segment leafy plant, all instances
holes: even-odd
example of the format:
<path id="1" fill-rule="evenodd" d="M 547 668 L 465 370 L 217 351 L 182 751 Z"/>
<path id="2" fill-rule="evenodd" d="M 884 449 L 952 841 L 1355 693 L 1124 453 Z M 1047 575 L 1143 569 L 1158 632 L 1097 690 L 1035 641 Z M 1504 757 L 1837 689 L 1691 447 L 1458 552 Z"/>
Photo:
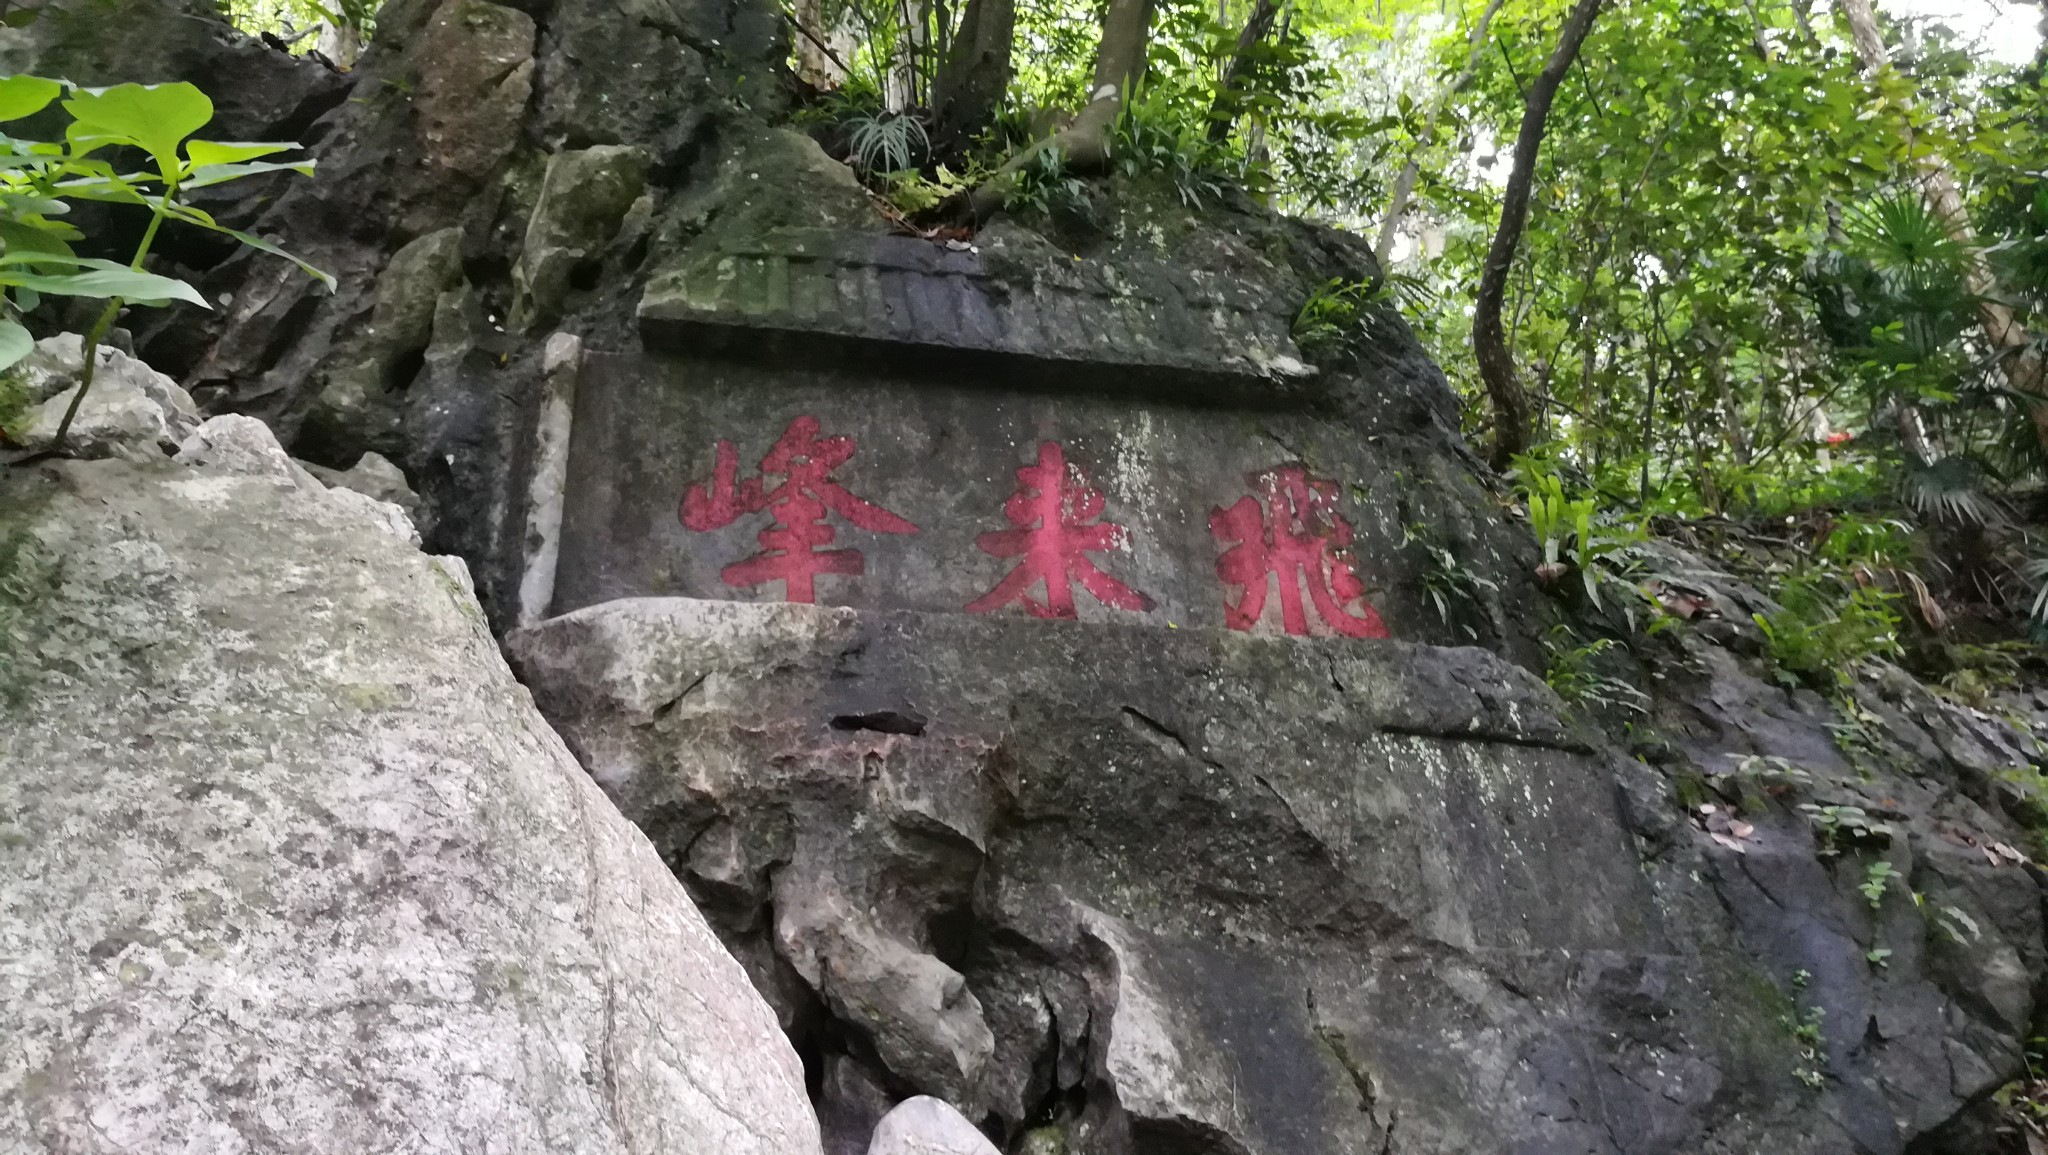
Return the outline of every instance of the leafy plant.
<path id="1" fill-rule="evenodd" d="M 1055 150 L 1046 149 L 1038 153 L 1034 160 L 1017 170 L 1012 177 L 1005 192 L 1005 209 L 1012 212 L 1038 211 L 1047 213 L 1083 208 L 1087 202 L 1086 186 L 1083 182 L 1069 174 Z"/>
<path id="2" fill-rule="evenodd" d="M 99 298 L 107 302 L 85 336 L 82 379 L 55 437 L 61 444 L 93 382 L 97 347 L 126 304 L 161 306 L 177 300 L 210 307 L 200 292 L 184 282 L 144 271 L 143 265 L 167 220 L 226 235 L 250 247 L 285 256 L 332 288 L 333 280 L 263 239 L 219 224 L 208 214 L 180 200 L 180 193 L 270 172 L 312 173 L 312 162 L 267 160 L 299 146 L 285 143 L 218 142 L 190 137 L 212 119 L 213 103 L 193 84 L 123 85 L 91 90 L 36 76 L 0 77 L 0 125 L 13 125 L 56 104 L 71 118 L 61 143 L 0 135 L 0 370 L 12 365 L 33 350 L 33 338 L 20 319 L 47 294 Z M 75 201 L 96 201 L 148 209 L 146 228 L 127 263 L 77 255 L 72 246 L 86 238 L 64 220 Z M 123 157 L 139 152 L 147 164 L 139 169 L 120 169 L 106 156 Z"/>
<path id="3" fill-rule="evenodd" d="M 1451 624 L 1453 603 L 1472 603 L 1481 601 L 1486 593 L 1498 593 L 1498 584 L 1475 571 L 1438 538 L 1426 523 L 1413 523 L 1403 527 L 1403 545 L 1420 545 L 1426 560 L 1419 572 L 1421 584 L 1445 625 Z"/>
<path id="4" fill-rule="evenodd" d="M 1561 623 L 1553 628 L 1543 641 L 1548 657 L 1545 675 L 1546 684 L 1568 703 L 1590 703 L 1633 714 L 1648 714 L 1650 696 L 1623 680 L 1602 674 L 1594 666 L 1599 656 L 1617 647 L 1619 643 L 1610 638 L 1596 638 L 1589 642 L 1580 642 L 1577 633 Z"/>
<path id="5" fill-rule="evenodd" d="M 1794 1070 L 1795 1077 L 1811 1089 L 1817 1089 L 1825 1083 L 1823 1068 L 1825 1064 L 1823 1027 L 1826 1009 L 1816 1004 L 1807 1007 L 1802 1014 L 1787 1013 L 1781 1016 L 1780 1023 L 1792 1037 L 1799 1057 Z M 1811 973 L 1803 969 L 1794 973 L 1792 983 L 1795 993 L 1803 995 L 1811 983 Z"/>
<path id="6" fill-rule="evenodd" d="M 1370 281 L 1332 278 L 1316 288 L 1297 313 L 1291 325 L 1292 336 L 1303 349 L 1313 352 L 1334 347 L 1348 337 L 1358 326 L 1361 312 L 1375 298 L 1376 286 Z"/>
<path id="7" fill-rule="evenodd" d="M 1853 805 L 1802 803 L 1799 808 L 1807 817 L 1817 836 L 1822 857 L 1834 857 L 1853 846 L 1889 846 L 1894 832 L 1889 824 L 1872 816 L 1864 809 Z"/>
<path id="8" fill-rule="evenodd" d="M 1884 894 L 1890 882 L 1899 876 L 1892 863 L 1887 860 L 1879 859 L 1868 864 L 1865 869 L 1864 879 L 1858 888 L 1873 911 L 1881 909 Z"/>
<path id="9" fill-rule="evenodd" d="M 923 123 L 915 115 L 876 112 L 857 115 L 847 122 L 852 160 L 864 174 L 872 175 L 913 170 L 930 151 L 930 137 Z"/>
<path id="10" fill-rule="evenodd" d="M 1531 530 L 1543 549 L 1543 559 L 1534 572 L 1540 584 L 1553 586 L 1576 568 L 1589 603 L 1600 609 L 1602 583 L 1617 580 L 1622 553 L 1645 538 L 1645 531 L 1637 526 L 1616 532 L 1598 520 L 1599 504 L 1595 495 L 1567 496 L 1561 478 L 1541 461 L 1527 456 L 1517 458 L 1514 466 L 1523 479 L 1521 490 Z"/>
<path id="11" fill-rule="evenodd" d="M 1843 598 L 1832 593 L 1833 580 L 1815 573 L 1789 578 L 1779 589 L 1780 610 L 1770 615 L 1752 615 L 1765 638 L 1771 656 L 1781 672 L 1798 679 L 1841 687 L 1853 684 L 1853 666 L 1868 658 L 1899 653 L 1899 618 L 1890 606 L 1897 596 L 1872 585 L 1857 585 Z"/>

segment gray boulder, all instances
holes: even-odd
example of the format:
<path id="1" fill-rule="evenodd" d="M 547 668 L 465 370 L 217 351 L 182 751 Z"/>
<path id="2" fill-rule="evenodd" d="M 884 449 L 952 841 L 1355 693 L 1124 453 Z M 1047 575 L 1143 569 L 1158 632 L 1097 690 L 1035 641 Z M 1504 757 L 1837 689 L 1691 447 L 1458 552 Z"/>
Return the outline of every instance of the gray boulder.
<path id="1" fill-rule="evenodd" d="M 499 658 L 459 561 L 421 555 L 360 494 L 310 485 L 255 422 L 227 417 L 198 430 L 185 463 L 53 460 L 0 473 L 0 960 L 0 1152 L 456 1151 L 816 1155 L 820 1147 L 797 1060 L 770 1013 L 642 835 L 621 819 L 538 716 Z"/>
<path id="2" fill-rule="evenodd" d="M 960 1113 L 944 1101 L 927 1096 L 916 1096 L 898 1105 L 885 1116 L 875 1131 L 868 1155 L 1000 1155 L 999 1151 Z"/>
<path id="3" fill-rule="evenodd" d="M 103 344 L 96 349 L 94 380 L 67 433 L 65 453 L 79 458 L 121 458 L 140 461 L 159 459 L 175 449 L 201 422 L 193 399 L 174 381 L 117 348 Z M 72 332 L 40 340 L 34 353 L 10 370 L 24 385 L 35 407 L 25 416 L 14 440 L 26 450 L 51 449 L 64 417 L 77 395 L 84 366 L 82 337 Z"/>

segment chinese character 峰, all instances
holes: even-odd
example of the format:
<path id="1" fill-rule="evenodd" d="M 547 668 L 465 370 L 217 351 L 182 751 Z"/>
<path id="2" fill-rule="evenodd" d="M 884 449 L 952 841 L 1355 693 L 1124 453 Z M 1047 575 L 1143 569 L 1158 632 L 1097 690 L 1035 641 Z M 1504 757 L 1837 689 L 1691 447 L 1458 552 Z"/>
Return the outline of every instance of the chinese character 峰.
<path id="1" fill-rule="evenodd" d="M 723 568 L 721 578 L 729 586 L 744 587 L 782 580 L 788 602 L 814 603 L 817 574 L 859 575 L 864 572 L 863 554 L 857 549 L 820 549 L 834 540 L 837 531 L 824 520 L 832 512 L 859 528 L 879 533 L 914 534 L 918 527 L 896 514 L 858 498 L 829 477 L 856 453 L 855 440 L 844 436 L 820 437 L 818 419 L 807 415 L 795 418 L 760 463 L 760 477 L 737 481 L 737 453 L 731 441 L 721 439 L 716 446 L 714 471 L 709 488 L 693 483 L 684 494 L 679 519 L 690 531 L 708 531 L 730 525 L 742 515 L 769 510 L 775 522 L 757 535 L 764 551 Z M 763 480 L 774 475 L 787 480 L 768 490 Z"/>

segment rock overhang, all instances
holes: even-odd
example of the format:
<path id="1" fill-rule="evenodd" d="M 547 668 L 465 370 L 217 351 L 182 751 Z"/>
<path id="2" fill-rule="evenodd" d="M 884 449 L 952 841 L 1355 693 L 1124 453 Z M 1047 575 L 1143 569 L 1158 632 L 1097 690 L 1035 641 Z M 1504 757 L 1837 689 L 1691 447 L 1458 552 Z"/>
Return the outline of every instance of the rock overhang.
<path id="1" fill-rule="evenodd" d="M 1184 268 L 1167 259 L 1133 254 L 1088 258 L 1062 254 L 1036 238 L 1005 244 L 1002 232 L 971 243 L 819 227 L 774 227 L 749 235 L 707 237 L 652 277 L 638 309 L 641 334 L 650 348 L 695 354 L 716 352 L 802 364 L 886 363 L 900 368 L 934 366 L 1042 388 L 1174 397 L 1261 408 L 1300 408 L 1330 400 L 1324 378 L 1295 345 L 1289 329 L 1298 301 L 1262 279 Z"/>

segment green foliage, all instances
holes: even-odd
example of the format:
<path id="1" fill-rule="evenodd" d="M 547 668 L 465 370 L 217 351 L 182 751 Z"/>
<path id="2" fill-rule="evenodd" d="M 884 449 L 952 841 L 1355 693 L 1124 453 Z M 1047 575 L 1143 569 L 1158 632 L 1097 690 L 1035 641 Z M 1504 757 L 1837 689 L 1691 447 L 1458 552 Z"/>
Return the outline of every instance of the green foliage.
<path id="1" fill-rule="evenodd" d="M 1570 705 L 1588 704 L 1627 714 L 1647 715 L 1650 696 L 1624 680 L 1601 672 L 1598 668 L 1599 657 L 1619 647 L 1619 643 L 1609 637 L 1583 641 L 1567 625 L 1557 625 L 1545 636 L 1544 643 L 1547 656 L 1545 683 Z"/>
<path id="2" fill-rule="evenodd" d="M 310 175 L 313 162 L 267 160 L 298 146 L 279 143 L 215 142 L 191 137 L 213 118 L 212 102 L 192 84 L 122 85 L 93 90 L 35 76 L 0 77 L 0 124 L 10 127 L 55 105 L 70 118 L 61 140 L 45 141 L 0 134 L 0 371 L 30 353 L 34 344 L 21 318 L 49 294 L 95 298 L 107 301 L 85 344 L 85 378 L 70 409 L 73 415 L 91 385 L 95 347 L 124 304 L 162 306 L 178 300 L 209 307 L 202 294 L 184 282 L 144 271 L 143 264 L 164 222 L 176 222 L 223 234 L 254 248 L 287 256 L 266 240 L 226 227 L 181 199 L 180 193 L 264 173 L 287 171 Z M 148 222 L 129 263 L 79 256 L 72 246 L 87 239 L 65 220 L 78 200 L 147 209 Z M 145 155 L 148 163 L 140 168 L 125 168 L 128 149 Z M 332 279 L 298 261 L 303 270 L 332 286 Z"/>
<path id="3" fill-rule="evenodd" d="M 1845 688 L 1853 683 L 1855 665 L 1868 658 L 1891 656 L 1900 652 L 1898 637 L 1900 619 L 1891 607 L 1898 596 L 1871 585 L 1857 585 L 1841 595 L 1838 579 L 1814 573 L 1791 576 L 1779 589 L 1780 611 L 1753 617 L 1766 639 L 1769 653 L 1781 674 L 1816 686 Z"/>
<path id="4" fill-rule="evenodd" d="M 1452 549 L 1440 540 L 1428 524 L 1417 522 L 1404 527 L 1403 545 L 1418 547 L 1423 555 L 1423 562 L 1418 568 L 1421 585 L 1445 625 L 1453 625 L 1455 607 L 1484 603 L 1488 595 L 1498 594 L 1498 584 L 1474 570 Z M 1466 635 L 1477 638 L 1476 632 L 1466 625 Z"/>
<path id="5" fill-rule="evenodd" d="M 1822 857 L 1835 857 L 1854 847 L 1883 847 L 1889 845 L 1895 833 L 1890 824 L 1874 817 L 1861 807 L 1843 804 L 1802 803 L 1798 809 L 1807 817 L 1818 841 Z"/>
<path id="6" fill-rule="evenodd" d="M 914 115 L 876 113 L 857 114 L 847 122 L 853 162 L 866 175 L 912 171 L 930 152 L 930 138 L 922 122 Z"/>
<path id="7" fill-rule="evenodd" d="M 1069 173 L 1057 153 L 1048 149 L 1036 153 L 1033 159 L 1015 172 L 1006 190 L 1005 209 L 1014 213 L 1051 213 L 1085 211 L 1087 203 L 1087 186 Z"/>
<path id="8" fill-rule="evenodd" d="M 1523 479 L 1521 491 L 1530 528 L 1544 551 L 1536 572 L 1538 581 L 1552 587 L 1576 569 L 1587 600 L 1597 609 L 1601 607 L 1602 585 L 1629 585 L 1623 575 L 1625 556 L 1647 536 L 1642 526 L 1616 525 L 1613 518 L 1602 517 L 1597 493 L 1567 496 L 1562 478 L 1539 459 L 1524 456 L 1516 459 L 1515 470 Z"/>
<path id="9" fill-rule="evenodd" d="M 1889 860 L 1878 859 L 1866 865 L 1864 877 L 1858 888 L 1873 912 L 1881 909 L 1884 894 L 1891 881 L 1899 877 L 1895 868 Z"/>
<path id="10" fill-rule="evenodd" d="M 1826 1009 L 1814 1003 L 1800 1013 L 1786 1013 L 1779 1019 L 1781 1024 L 1791 1036 L 1797 1052 L 1794 1074 L 1808 1089 L 1817 1089 L 1825 1083 L 1825 1063 L 1823 1027 Z M 1796 994 L 1803 995 L 1811 983 L 1811 973 L 1802 969 L 1793 975 L 1792 985 Z"/>
<path id="11" fill-rule="evenodd" d="M 1379 292 L 1379 286 L 1370 281 L 1333 278 L 1316 288 L 1292 321 L 1292 334 L 1298 345 L 1306 351 L 1314 353 L 1331 349 L 1350 337 L 1359 325 L 1365 309 L 1373 303 Z"/>

